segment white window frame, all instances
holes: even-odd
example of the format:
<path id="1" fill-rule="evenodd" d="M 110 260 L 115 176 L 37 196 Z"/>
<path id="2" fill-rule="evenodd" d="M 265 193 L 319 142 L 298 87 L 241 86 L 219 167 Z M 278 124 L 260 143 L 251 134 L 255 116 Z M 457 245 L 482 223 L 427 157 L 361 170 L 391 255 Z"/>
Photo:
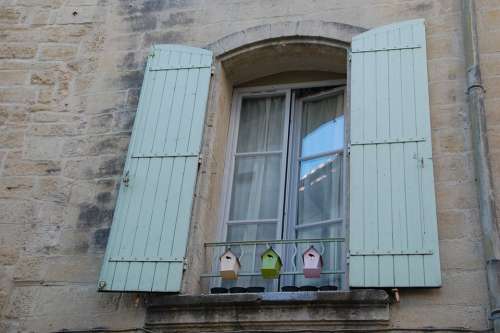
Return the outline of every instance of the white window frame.
<path id="1" fill-rule="evenodd" d="M 329 91 L 324 95 L 344 93 L 344 134 L 342 194 L 343 237 L 345 237 L 343 271 L 347 272 L 346 266 L 347 258 L 347 218 L 346 214 L 348 206 L 347 182 L 348 148 L 349 138 L 348 134 L 347 97 L 347 80 L 343 79 L 321 81 L 239 88 L 234 89 L 232 100 L 227 146 L 224 163 L 224 171 L 219 211 L 218 238 L 222 243 L 226 241 L 229 217 L 235 162 L 236 150 L 242 102 L 243 98 L 280 96 L 285 96 L 285 121 L 283 133 L 283 153 L 281 166 L 283 171 L 280 186 L 279 212 L 277 222 L 276 239 L 293 239 L 290 230 L 294 229 L 293 216 L 296 216 L 296 193 L 290 194 L 294 182 L 298 183 L 295 176 L 296 170 L 291 166 L 295 159 L 291 157 L 297 150 L 296 146 L 297 126 L 294 120 L 299 108 L 290 103 L 295 103 L 296 99 L 293 95 L 293 90 L 298 89 L 316 88 L 332 86 L 344 86 L 335 89 L 335 92 Z M 347 279 L 347 274 L 344 274 L 343 285 L 338 287 L 345 290 L 348 286 Z M 246 222 L 232 222 L 231 224 L 242 223 Z M 291 141 L 289 135 L 294 136 Z M 249 223 L 258 221 L 247 221 Z"/>

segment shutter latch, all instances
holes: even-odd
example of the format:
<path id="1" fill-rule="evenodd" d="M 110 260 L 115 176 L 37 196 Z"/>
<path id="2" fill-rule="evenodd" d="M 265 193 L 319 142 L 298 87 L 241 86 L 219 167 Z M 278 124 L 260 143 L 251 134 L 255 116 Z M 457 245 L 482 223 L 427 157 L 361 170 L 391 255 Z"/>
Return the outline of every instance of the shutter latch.
<path id="1" fill-rule="evenodd" d="M 122 181 L 125 187 L 128 187 L 130 179 L 129 178 L 129 171 L 127 171 L 122 179 Z"/>

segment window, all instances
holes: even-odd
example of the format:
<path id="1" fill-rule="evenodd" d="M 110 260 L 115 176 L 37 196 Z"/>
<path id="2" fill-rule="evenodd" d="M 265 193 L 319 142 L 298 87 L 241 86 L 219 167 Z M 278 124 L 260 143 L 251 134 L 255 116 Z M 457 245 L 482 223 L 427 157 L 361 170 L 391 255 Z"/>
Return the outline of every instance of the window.
<path id="1" fill-rule="evenodd" d="M 437 287 L 441 285 L 429 109 L 425 29 L 424 20 L 411 20 L 373 29 L 353 37 L 349 53 L 350 67 L 346 61 L 347 46 L 313 41 L 312 52 L 318 52 L 318 45 L 325 43 L 322 58 L 328 64 L 332 54 L 344 54 L 345 66 L 349 68 L 349 125 L 344 119 L 344 93 L 338 82 L 317 86 L 291 85 L 262 90 L 238 89 L 236 95 L 231 138 L 227 147 L 206 142 L 210 149 L 229 152 L 223 214 L 223 240 L 229 239 L 233 250 L 238 253 L 243 269 L 236 283 L 246 286 L 260 286 L 272 290 L 284 285 L 335 285 L 339 287 Z M 205 216 L 198 215 L 192 220 L 194 206 L 205 204 L 203 194 L 214 197 L 211 191 L 195 196 L 196 183 L 208 178 L 199 168 L 202 137 L 212 123 L 204 121 L 211 80 L 217 80 L 210 86 L 216 91 L 231 92 L 234 84 L 222 71 L 211 76 L 212 61 L 228 63 L 208 50 L 180 45 L 155 45 L 148 60 L 123 175 L 98 286 L 100 291 L 182 292 L 184 282 L 206 287 L 200 279 L 218 277 L 207 249 L 229 245 L 193 237 L 189 230 L 211 237 L 215 232 Z M 276 62 L 271 49 L 279 51 L 301 70 L 315 61 L 300 54 L 301 46 L 279 42 L 279 47 L 270 47 L 265 52 L 268 62 L 258 73 L 269 71 L 277 75 L 285 71 L 286 61 Z M 260 263 L 259 253 L 272 245 L 286 261 L 278 279 L 262 281 L 255 271 Z M 311 243 L 323 253 L 324 263 L 321 279 L 303 280 L 300 273 L 301 251 Z M 233 74 L 237 72 L 242 57 L 233 62 Z M 343 242 L 347 228 L 349 233 L 347 250 Z M 256 63 L 246 61 L 246 70 L 253 69 Z M 225 105 L 226 95 L 213 97 Z M 348 213 L 345 186 L 349 186 Z M 349 161 L 347 169 L 346 142 L 349 146 Z M 310 237 L 321 237 L 313 241 L 300 241 Z M 191 254 L 187 254 L 188 241 L 192 245 Z M 214 105 L 209 106 L 214 114 L 217 110 Z M 227 137 L 225 130 L 217 136 Z M 337 74 L 337 61 L 332 72 Z M 205 206 L 215 211 L 213 205 Z"/>
<path id="2" fill-rule="evenodd" d="M 227 158 L 227 186 L 223 194 L 224 210 L 222 238 L 229 242 L 307 239 L 345 238 L 344 218 L 345 214 L 345 161 L 344 86 L 333 87 L 331 82 L 306 86 L 302 88 L 285 88 L 262 92 L 259 88 L 236 90 L 230 140 L 231 148 Z M 224 286 L 264 286 L 268 290 L 276 289 L 278 282 L 270 282 L 259 277 L 260 255 L 269 246 L 278 246 L 284 265 L 284 271 L 290 273 L 279 280 L 279 284 L 329 286 L 343 287 L 344 283 L 343 274 L 334 272 L 344 272 L 345 253 L 342 242 L 312 242 L 300 244 L 256 244 L 240 245 L 232 249 L 240 258 L 243 273 L 256 274 L 241 278 L 236 282 L 225 282 Z M 322 253 L 325 272 L 333 272 L 318 279 L 301 279 L 302 253 L 312 244 Z"/>

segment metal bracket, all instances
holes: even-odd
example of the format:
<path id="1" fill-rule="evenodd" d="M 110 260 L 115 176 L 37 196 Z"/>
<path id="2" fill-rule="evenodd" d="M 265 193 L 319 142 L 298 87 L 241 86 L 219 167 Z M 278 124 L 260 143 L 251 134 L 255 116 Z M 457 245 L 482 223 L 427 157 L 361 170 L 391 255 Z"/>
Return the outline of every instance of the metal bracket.
<path id="1" fill-rule="evenodd" d="M 402 143 L 419 142 L 426 141 L 426 138 L 423 137 L 419 138 L 414 138 L 410 137 L 408 138 L 391 138 L 379 140 L 377 140 L 357 141 L 351 142 L 351 145 L 364 145 L 383 144 L 391 144 Z"/>
<path id="2" fill-rule="evenodd" d="M 136 154 L 131 156 L 131 158 L 166 158 L 187 157 L 197 157 L 200 155 L 197 153 L 192 152 L 189 152 L 185 153 L 166 153 L 146 154 Z"/>
<path id="3" fill-rule="evenodd" d="M 397 46 L 397 45 L 391 47 L 373 48 L 352 50 L 351 52 L 354 53 L 361 53 L 370 52 L 385 51 L 396 50 L 413 49 L 423 47 L 419 44 L 408 44 L 406 45 Z"/>
<path id="4" fill-rule="evenodd" d="M 377 255 L 379 256 L 388 255 L 431 255 L 434 253 L 432 250 L 421 249 L 423 250 L 382 250 L 362 251 L 358 251 L 360 250 L 350 252 L 350 256 L 372 256 Z"/>
<path id="5" fill-rule="evenodd" d="M 122 177 L 122 181 L 125 187 L 128 187 L 129 185 L 129 180 L 130 182 L 129 175 L 129 171 L 127 170 L 123 178 Z"/>
<path id="6" fill-rule="evenodd" d="M 103 290 L 106 286 L 106 281 L 99 281 L 98 284 L 98 288 L 99 290 Z"/>
<path id="7" fill-rule="evenodd" d="M 134 257 L 127 257 L 123 256 L 125 257 L 112 257 L 108 260 L 111 262 L 178 262 L 182 263 L 184 262 L 184 258 L 172 257 L 146 257 L 142 258 Z"/>

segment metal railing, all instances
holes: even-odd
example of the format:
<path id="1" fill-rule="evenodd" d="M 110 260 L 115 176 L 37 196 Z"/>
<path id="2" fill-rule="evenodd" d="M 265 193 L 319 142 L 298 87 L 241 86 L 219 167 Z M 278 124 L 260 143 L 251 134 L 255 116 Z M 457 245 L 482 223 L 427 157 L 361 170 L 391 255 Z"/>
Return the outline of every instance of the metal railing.
<path id="1" fill-rule="evenodd" d="M 205 243 L 205 257 L 207 261 L 206 273 L 201 274 L 202 285 L 207 291 L 214 287 L 249 287 L 253 286 L 264 287 L 266 291 L 279 291 L 282 286 L 322 286 L 329 285 L 341 289 L 345 288 L 346 253 L 345 248 L 345 238 L 320 238 L 316 239 L 272 240 L 238 241 Z M 263 279 L 260 272 L 261 262 L 260 255 L 270 247 L 278 253 L 283 264 L 278 279 L 271 280 Z M 320 279 L 307 279 L 303 277 L 303 266 L 302 253 L 312 246 L 322 255 L 323 266 Z M 241 268 L 237 280 L 223 280 L 219 273 L 219 258 L 229 249 L 237 256 L 241 264 Z"/>

